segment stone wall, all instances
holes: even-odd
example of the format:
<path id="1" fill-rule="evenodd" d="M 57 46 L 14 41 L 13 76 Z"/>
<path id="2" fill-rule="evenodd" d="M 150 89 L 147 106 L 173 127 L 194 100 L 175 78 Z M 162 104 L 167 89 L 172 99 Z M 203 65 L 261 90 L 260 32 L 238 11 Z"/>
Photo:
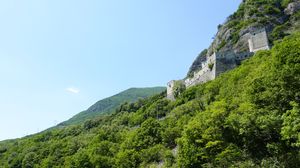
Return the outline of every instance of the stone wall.
<path id="1" fill-rule="evenodd" d="M 173 89 L 176 81 L 175 80 L 171 80 L 173 81 L 168 82 L 167 87 L 167 98 L 171 100 L 174 100 L 175 98 L 173 93 Z"/>
<path id="2" fill-rule="evenodd" d="M 254 52 L 261 50 L 269 50 L 270 48 L 266 31 L 265 29 L 260 29 L 253 32 L 249 33 L 248 37 L 249 51 L 241 52 L 232 51 L 232 50 L 214 53 L 206 57 L 201 64 L 201 68 L 199 71 L 195 72 L 192 78 L 188 78 L 183 81 L 186 87 L 187 88 L 199 84 L 205 83 L 211 80 L 213 80 L 222 73 L 227 71 L 233 69 L 240 64 L 240 62 L 252 56 Z M 168 83 L 167 88 L 167 98 L 171 100 L 175 100 L 173 92 L 174 85 L 176 81 L 173 80 Z"/>
<path id="3" fill-rule="evenodd" d="M 220 52 L 216 53 L 216 68 L 215 77 L 216 77 L 222 73 L 228 70 L 232 69 L 236 67 L 236 54 L 232 51 L 228 51 L 224 52 Z"/>
<path id="4" fill-rule="evenodd" d="M 210 56 L 208 57 L 206 61 L 202 63 L 202 69 L 199 71 L 194 73 L 194 77 L 186 79 L 185 82 L 186 87 L 190 87 L 195 85 L 198 84 L 205 83 L 211 80 L 213 80 L 220 74 L 228 70 L 235 68 L 237 65 L 236 58 L 237 60 L 237 54 L 232 51 L 228 51 L 224 52 L 220 52 L 214 53 Z"/>
<path id="5" fill-rule="evenodd" d="M 270 49 L 268 39 L 267 34 L 265 29 L 261 29 L 255 32 L 251 33 L 251 36 L 248 41 L 249 45 L 249 48 L 250 52 L 254 52 L 254 53 L 260 50 L 268 50 Z"/>
<path id="6" fill-rule="evenodd" d="M 216 75 L 216 53 L 214 53 L 214 54 L 208 57 L 207 58 L 205 62 L 202 62 L 202 69 L 197 72 L 194 73 L 194 77 L 193 78 L 189 78 L 184 81 L 186 87 L 190 87 L 195 85 L 198 84 L 204 83 L 211 80 L 215 79 Z"/>

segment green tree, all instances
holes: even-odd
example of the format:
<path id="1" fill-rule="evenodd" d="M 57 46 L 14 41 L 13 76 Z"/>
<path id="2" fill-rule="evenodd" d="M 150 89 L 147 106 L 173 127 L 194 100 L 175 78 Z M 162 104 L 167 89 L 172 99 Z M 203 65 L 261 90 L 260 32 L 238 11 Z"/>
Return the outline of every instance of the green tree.
<path id="1" fill-rule="evenodd" d="M 22 168 L 34 168 L 35 164 L 39 163 L 37 162 L 38 160 L 38 155 L 37 157 L 36 153 L 32 152 L 28 153 L 27 153 L 24 158 L 22 162 Z"/>
<path id="2" fill-rule="evenodd" d="M 71 164 L 72 166 L 70 167 L 77 168 L 92 168 L 93 166 L 91 162 L 90 163 L 90 159 L 89 156 L 85 150 L 82 149 L 78 151 L 72 158 Z"/>
<path id="3" fill-rule="evenodd" d="M 138 167 L 138 166 L 140 162 L 140 158 L 138 152 L 132 149 L 131 150 L 127 150 L 121 151 L 117 154 L 116 159 L 116 163 L 115 167 L 124 168 L 130 168 L 128 167 L 134 168 Z"/>
<path id="4" fill-rule="evenodd" d="M 149 118 L 144 122 L 142 123 L 141 127 L 137 129 L 137 132 L 134 137 L 133 141 L 135 148 L 136 149 L 138 150 L 147 148 L 156 144 L 160 143 L 162 138 L 161 135 L 161 126 L 159 122 L 153 118 Z"/>
<path id="5" fill-rule="evenodd" d="M 295 102 L 291 102 L 292 108 L 293 106 L 292 110 L 289 110 L 282 116 L 283 120 L 283 126 L 281 130 L 281 133 L 283 140 L 288 140 L 291 145 L 296 147 L 300 147 L 300 108 L 299 104 Z"/>
<path id="6" fill-rule="evenodd" d="M 184 85 L 183 81 L 175 81 L 173 89 L 174 97 L 177 98 L 186 90 L 185 83 Z"/>

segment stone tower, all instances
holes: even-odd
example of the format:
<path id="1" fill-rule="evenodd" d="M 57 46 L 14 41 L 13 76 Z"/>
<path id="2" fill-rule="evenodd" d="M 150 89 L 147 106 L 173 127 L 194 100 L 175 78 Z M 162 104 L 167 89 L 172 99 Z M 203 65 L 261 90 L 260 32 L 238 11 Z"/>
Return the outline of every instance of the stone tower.
<path id="1" fill-rule="evenodd" d="M 251 36 L 248 41 L 249 45 L 249 50 L 250 52 L 254 52 L 254 53 L 260 50 L 269 50 L 270 48 L 268 40 L 267 34 L 265 29 L 261 29 L 259 30 L 252 33 L 251 32 Z"/>
<path id="2" fill-rule="evenodd" d="M 174 80 L 173 80 L 167 83 L 167 98 L 170 100 L 175 100 L 175 98 L 173 90 L 174 86 L 176 81 Z"/>

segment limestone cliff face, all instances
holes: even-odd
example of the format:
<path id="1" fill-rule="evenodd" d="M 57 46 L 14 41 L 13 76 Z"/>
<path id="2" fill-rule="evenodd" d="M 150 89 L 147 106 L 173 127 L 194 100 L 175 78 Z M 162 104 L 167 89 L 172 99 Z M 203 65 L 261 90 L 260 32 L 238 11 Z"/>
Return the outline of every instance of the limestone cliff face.
<path id="1" fill-rule="evenodd" d="M 207 49 L 206 49 L 202 51 L 195 60 L 191 66 L 187 75 L 187 77 L 193 77 L 194 72 L 202 68 L 202 61 L 203 63 L 206 59 L 207 51 Z"/>
<path id="2" fill-rule="evenodd" d="M 212 43 L 208 48 L 204 55 L 203 53 L 198 56 L 193 63 L 188 72 L 188 78 L 196 71 L 201 68 L 201 62 L 207 58 L 204 58 L 211 55 L 215 52 L 220 52 L 233 51 L 236 53 L 241 53 L 249 51 L 248 40 L 251 36 L 251 32 L 254 32 L 262 28 L 265 28 L 267 33 L 270 44 L 272 45 L 273 41 L 283 38 L 283 37 L 298 28 L 294 27 L 300 27 L 300 23 L 298 21 L 300 6 L 300 0 L 290 0 L 288 4 L 284 4 L 288 1 L 284 0 L 244 0 L 240 5 L 238 10 L 233 14 L 228 17 L 224 24 L 218 26 L 218 30 Z"/>

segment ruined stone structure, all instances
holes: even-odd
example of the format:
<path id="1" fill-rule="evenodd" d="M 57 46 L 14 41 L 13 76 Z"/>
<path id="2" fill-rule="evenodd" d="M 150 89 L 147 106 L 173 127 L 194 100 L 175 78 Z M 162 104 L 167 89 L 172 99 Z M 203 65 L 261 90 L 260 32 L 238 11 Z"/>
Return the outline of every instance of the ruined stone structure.
<path id="1" fill-rule="evenodd" d="M 201 84 L 214 79 L 219 75 L 224 72 L 232 69 L 239 65 L 240 62 L 246 59 L 251 56 L 256 52 L 260 50 L 269 50 L 270 48 L 266 31 L 265 29 L 261 29 L 252 33 L 248 40 L 249 48 L 249 52 L 240 52 L 238 53 L 231 50 L 223 52 L 216 52 L 211 55 L 207 56 L 205 60 L 201 63 L 202 65 L 200 70 L 194 73 L 193 77 L 180 81 L 185 84 L 186 88 L 193 86 L 197 84 Z M 173 92 L 174 85 L 176 81 L 172 79 L 167 85 L 167 98 L 171 100 L 175 100 Z"/>
<path id="2" fill-rule="evenodd" d="M 224 72 L 231 69 L 235 68 L 239 62 L 247 58 L 252 55 L 252 54 L 248 52 L 240 53 L 235 53 L 232 51 L 228 51 L 224 52 L 216 52 L 210 56 L 209 56 L 205 62 L 202 62 L 202 69 L 197 72 L 194 72 L 194 74 L 193 78 L 187 78 L 184 82 L 186 87 L 190 87 L 195 85 L 198 84 L 204 83 L 208 81 L 213 80 L 219 75 Z"/>
<path id="3" fill-rule="evenodd" d="M 188 87 L 195 85 L 199 83 L 203 83 L 207 81 L 215 79 L 216 73 L 215 75 L 216 69 L 216 54 L 214 54 L 210 56 L 206 58 L 207 59 L 203 62 L 202 63 L 202 69 L 197 72 L 194 72 L 194 74 L 193 78 L 187 78 L 185 81 L 184 79 L 184 84 Z"/>
<path id="4" fill-rule="evenodd" d="M 249 40 L 248 39 L 249 48 L 250 52 L 254 52 L 254 53 L 260 50 L 268 50 L 270 49 L 268 39 L 267 34 L 265 30 L 266 29 L 263 29 L 259 30 L 255 32 L 251 33 L 251 36 Z"/>
<path id="5" fill-rule="evenodd" d="M 172 100 L 176 99 L 175 98 L 173 93 L 173 89 L 175 84 L 175 80 L 171 80 L 173 81 L 168 82 L 167 87 L 167 99 Z"/>

